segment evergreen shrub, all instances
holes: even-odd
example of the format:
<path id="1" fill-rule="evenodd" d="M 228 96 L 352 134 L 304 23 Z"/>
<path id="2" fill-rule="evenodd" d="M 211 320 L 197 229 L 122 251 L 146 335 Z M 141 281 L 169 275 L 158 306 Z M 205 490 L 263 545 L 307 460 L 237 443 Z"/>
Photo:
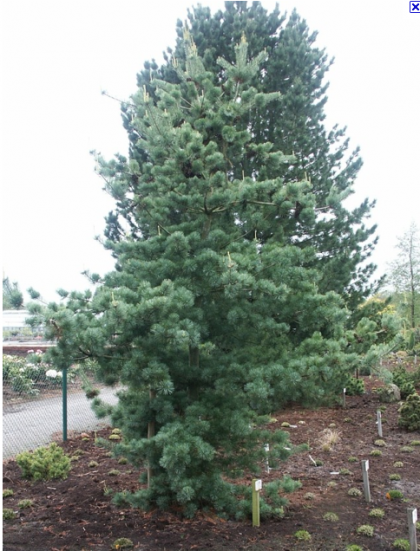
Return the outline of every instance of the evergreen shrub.
<path id="1" fill-rule="evenodd" d="M 365 384 L 363 380 L 364 379 L 357 378 L 353 376 L 349 377 L 346 383 L 346 394 L 350 396 L 359 395 L 363 395 L 365 391 Z"/>
<path id="2" fill-rule="evenodd" d="M 405 428 L 409 431 L 413 431 L 420 430 L 420 397 L 417 393 L 408 396 L 404 404 L 400 407 L 399 412 L 398 426 Z"/>
<path id="3" fill-rule="evenodd" d="M 71 463 L 70 459 L 56 443 L 52 443 L 47 447 L 41 447 L 32 452 L 25 452 L 21 453 L 16 456 L 16 461 L 21 469 L 23 478 L 36 480 L 63 479 L 67 478 L 71 467 Z"/>

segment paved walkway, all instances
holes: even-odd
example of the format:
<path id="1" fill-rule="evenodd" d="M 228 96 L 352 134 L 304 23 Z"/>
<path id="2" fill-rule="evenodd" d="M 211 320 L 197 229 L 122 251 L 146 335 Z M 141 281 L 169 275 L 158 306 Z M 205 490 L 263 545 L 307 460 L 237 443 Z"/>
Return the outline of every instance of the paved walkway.
<path id="1" fill-rule="evenodd" d="M 51 442 L 55 433 L 62 433 L 62 396 L 15 405 L 4 407 L 3 416 L 3 459 L 8 459 L 23 451 L 33 449 Z M 84 393 L 69 394 L 67 398 L 68 424 L 68 431 L 84 431 L 93 430 L 105 424 L 109 424 L 109 419 L 98 420 L 91 409 L 91 402 L 86 397 Z M 110 404 L 115 404 L 118 400 L 115 389 L 106 388 L 101 391 L 100 398 Z"/>

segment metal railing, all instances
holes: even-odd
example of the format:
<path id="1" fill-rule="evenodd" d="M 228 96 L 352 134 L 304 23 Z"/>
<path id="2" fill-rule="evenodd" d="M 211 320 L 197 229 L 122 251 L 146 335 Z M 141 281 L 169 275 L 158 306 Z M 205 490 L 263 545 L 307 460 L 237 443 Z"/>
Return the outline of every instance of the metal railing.
<path id="1" fill-rule="evenodd" d="M 8 459 L 23 451 L 30 450 L 55 440 L 65 440 L 75 432 L 92 430 L 109 423 L 109 418 L 99 422 L 91 408 L 91 404 L 82 387 L 87 378 L 97 386 L 94 372 L 84 371 L 78 366 L 72 366 L 62 374 L 44 363 L 41 351 L 33 350 L 26 357 L 22 356 L 3 355 L 3 459 Z M 111 405 L 117 402 L 116 389 L 102 387 L 100 397 Z"/>

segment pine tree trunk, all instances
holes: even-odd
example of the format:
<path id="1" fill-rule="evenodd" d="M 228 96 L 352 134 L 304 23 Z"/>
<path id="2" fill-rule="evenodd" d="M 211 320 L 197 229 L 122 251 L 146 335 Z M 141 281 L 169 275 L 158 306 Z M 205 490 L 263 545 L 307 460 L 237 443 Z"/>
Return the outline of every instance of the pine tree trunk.
<path id="1" fill-rule="evenodd" d="M 155 420 L 151 420 L 148 424 L 148 428 L 147 437 L 149 439 L 155 436 L 156 431 L 155 424 Z M 150 462 L 149 460 L 149 464 L 147 466 L 147 487 L 150 488 L 153 474 Z M 156 392 L 150 388 L 149 393 L 150 402 L 152 402 L 156 397 Z"/>

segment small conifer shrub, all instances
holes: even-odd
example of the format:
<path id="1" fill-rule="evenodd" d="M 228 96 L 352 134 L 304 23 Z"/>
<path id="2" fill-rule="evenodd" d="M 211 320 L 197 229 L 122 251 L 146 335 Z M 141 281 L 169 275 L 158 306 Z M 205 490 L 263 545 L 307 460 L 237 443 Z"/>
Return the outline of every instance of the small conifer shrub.
<path id="1" fill-rule="evenodd" d="M 33 500 L 29 499 L 23 499 L 18 502 L 18 507 L 21 509 L 28 508 L 32 507 L 33 504 Z"/>
<path id="2" fill-rule="evenodd" d="M 130 539 L 126 538 L 117 538 L 112 545 L 112 549 L 115 550 L 119 550 L 130 549 L 134 547 L 134 543 Z"/>
<path id="3" fill-rule="evenodd" d="M 327 521 L 333 522 L 337 522 L 339 520 L 339 516 L 336 514 L 332 512 L 328 512 L 323 515 L 323 519 Z"/>
<path id="4" fill-rule="evenodd" d="M 15 518 L 15 514 L 13 510 L 9 508 L 3 508 L 3 520 L 10 520 Z"/>
<path id="5" fill-rule="evenodd" d="M 389 490 L 386 494 L 387 499 L 391 500 L 398 499 L 403 499 L 404 496 L 402 492 L 398 490 Z"/>
<path id="6" fill-rule="evenodd" d="M 393 474 L 395 473 L 389 475 L 389 479 L 392 481 L 397 481 L 401 480 L 401 475 L 397 474 Z"/>
<path id="7" fill-rule="evenodd" d="M 365 384 L 363 380 L 364 379 L 357 379 L 356 377 L 350 376 L 352 377 L 349 377 L 346 383 L 346 394 L 350 396 L 359 395 L 363 395 L 365 391 Z"/>
<path id="8" fill-rule="evenodd" d="M 295 538 L 300 541 L 309 541 L 311 540 L 311 536 L 309 532 L 305 530 L 300 530 L 294 533 Z"/>
<path id="9" fill-rule="evenodd" d="M 23 478 L 38 480 L 61 479 L 67 478 L 71 467 L 71 463 L 70 459 L 56 443 L 53 443 L 48 446 L 38 448 L 32 452 L 25 452 L 21 453 L 16 456 L 16 461 L 21 469 Z"/>
<path id="10" fill-rule="evenodd" d="M 399 414 L 398 425 L 403 428 L 407 429 L 409 431 L 413 431 L 420 430 L 420 396 L 416 393 L 408 396 L 404 404 L 399 409 Z"/>
<path id="11" fill-rule="evenodd" d="M 370 525 L 362 525 L 357 528 L 357 533 L 361 535 L 364 535 L 369 537 L 373 537 L 374 532 L 374 528 Z"/>
<path id="12" fill-rule="evenodd" d="M 350 488 L 348 491 L 348 495 L 354 497 L 360 497 L 362 494 L 361 490 L 360 490 L 357 488 Z"/>
<path id="13" fill-rule="evenodd" d="M 370 456 L 377 457 L 382 456 L 382 452 L 381 450 L 377 450 L 375 449 L 370 452 Z"/>
<path id="14" fill-rule="evenodd" d="M 400 538 L 402 539 L 396 539 L 393 543 L 393 547 L 398 550 L 401 551 L 410 551 L 410 544 L 408 540 L 404 539 Z"/>
<path id="15" fill-rule="evenodd" d="M 353 544 L 349 544 L 351 545 L 346 546 L 346 551 L 363 551 L 362 547 L 358 546 L 360 545 Z"/>
<path id="16" fill-rule="evenodd" d="M 369 516 L 375 518 L 383 518 L 385 514 L 384 510 L 380 508 L 374 508 L 369 512 Z"/>
<path id="17" fill-rule="evenodd" d="M 12 496 L 14 493 L 14 491 L 10 489 L 4 489 L 3 492 L 3 498 L 6 498 Z"/>

